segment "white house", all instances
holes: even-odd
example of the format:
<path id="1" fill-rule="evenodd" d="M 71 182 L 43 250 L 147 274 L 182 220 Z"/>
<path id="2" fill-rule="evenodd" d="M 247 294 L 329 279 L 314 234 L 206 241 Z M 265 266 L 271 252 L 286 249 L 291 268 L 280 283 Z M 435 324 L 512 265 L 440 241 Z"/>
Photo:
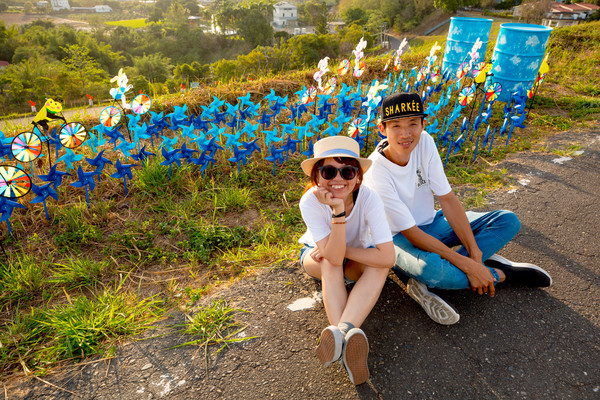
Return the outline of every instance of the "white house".
<path id="1" fill-rule="evenodd" d="M 552 27 L 558 27 L 576 25 L 581 23 L 588 19 L 588 17 L 600 8 L 600 7 L 592 4 L 584 3 L 565 4 L 558 2 L 554 2 L 550 4 L 550 8 L 542 20 L 542 25 Z M 513 16 L 518 17 L 522 17 L 526 8 L 533 7 L 541 6 L 541 2 L 536 3 L 527 3 L 513 7 Z"/>
<path id="2" fill-rule="evenodd" d="M 112 8 L 110 6 L 106 5 L 99 5 L 93 7 L 96 13 L 105 13 L 112 12 Z"/>
<path id="3" fill-rule="evenodd" d="M 52 8 L 55 12 L 56 11 L 64 9 L 68 9 L 67 10 L 71 8 L 69 4 L 68 0 L 50 0 L 51 2 Z"/>
<path id="4" fill-rule="evenodd" d="M 297 25 L 297 21 L 298 15 L 297 8 L 295 5 L 285 2 L 280 2 L 274 5 L 273 18 L 273 26 L 277 28 L 286 27 L 292 27 Z"/>
<path id="5" fill-rule="evenodd" d="M 585 3 L 581 3 L 565 4 L 556 2 L 552 4 L 551 10 L 546 15 L 542 22 L 543 25 L 553 27 L 560 27 L 580 24 L 586 20 L 592 14 L 597 11 L 600 7 L 596 5 Z"/>

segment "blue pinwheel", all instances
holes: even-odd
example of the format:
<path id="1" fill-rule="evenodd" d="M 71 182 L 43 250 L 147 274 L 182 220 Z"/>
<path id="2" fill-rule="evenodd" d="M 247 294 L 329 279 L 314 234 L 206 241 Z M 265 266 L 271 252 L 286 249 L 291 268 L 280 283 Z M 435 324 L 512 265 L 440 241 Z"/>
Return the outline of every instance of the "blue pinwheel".
<path id="1" fill-rule="evenodd" d="M 245 165 L 247 161 L 247 157 L 245 149 L 240 150 L 237 146 L 233 146 L 234 157 L 229 158 L 228 161 L 235 163 L 237 163 L 237 171 L 239 174 L 240 168 L 240 163 L 244 165 Z"/>
<path id="2" fill-rule="evenodd" d="M 271 147 L 271 155 L 266 157 L 265 156 L 265 160 L 273 162 L 273 171 L 272 173 L 274 177 L 275 175 L 275 170 L 278 160 L 283 165 L 284 161 L 283 155 L 284 149 L 280 148 L 276 148 L 273 144 Z"/>
<path id="3" fill-rule="evenodd" d="M 104 145 L 106 141 L 105 139 L 100 139 L 93 134 L 92 132 L 88 132 L 89 137 L 83 144 L 84 146 L 88 146 L 93 154 L 98 152 L 98 148 Z"/>
<path id="4" fill-rule="evenodd" d="M 257 143 L 259 139 L 256 139 L 252 141 L 247 143 L 246 142 L 242 142 L 242 147 L 246 150 L 244 150 L 246 157 L 250 157 L 254 151 L 261 152 L 261 148 L 260 147 Z"/>
<path id="5" fill-rule="evenodd" d="M 174 138 L 170 138 L 166 136 L 161 136 L 163 140 L 163 141 L 159 146 L 159 148 L 162 148 L 167 150 L 168 151 L 172 151 L 174 147 L 174 146 L 177 142 L 178 138 L 176 135 Z"/>
<path id="6" fill-rule="evenodd" d="M 140 114 L 129 114 L 127 115 L 128 119 L 128 123 L 127 126 L 130 131 L 139 126 L 139 123 L 141 116 Z"/>
<path id="7" fill-rule="evenodd" d="M 78 175 L 78 181 L 71 183 L 71 186 L 78 187 L 85 187 L 86 202 L 89 210 L 90 207 L 89 200 L 89 194 L 88 190 L 93 191 L 95 187 L 94 177 L 96 174 L 96 172 L 84 172 L 80 164 L 77 171 Z"/>
<path id="8" fill-rule="evenodd" d="M 262 131 L 265 136 L 265 144 L 268 148 L 271 144 L 271 142 L 280 142 L 283 140 L 282 137 L 279 137 L 277 127 L 274 127 L 274 129 L 270 131 L 264 130 Z"/>
<path id="9" fill-rule="evenodd" d="M 270 127 L 271 123 L 271 115 L 269 114 L 265 111 L 263 111 L 261 118 L 257 121 L 261 126 L 262 124 L 263 129 L 267 127 Z"/>
<path id="10" fill-rule="evenodd" d="M 143 140 L 150 139 L 152 142 L 152 132 L 153 130 L 149 128 L 145 122 L 141 124 L 143 125 L 138 125 L 131 129 L 131 131 L 133 135 L 133 141 L 139 143 L 139 140 Z"/>
<path id="11" fill-rule="evenodd" d="M 130 151 L 134 150 L 137 146 L 137 142 L 129 142 L 125 140 L 123 140 L 120 144 L 115 147 L 114 151 L 121 151 L 127 160 L 131 156 Z"/>
<path id="12" fill-rule="evenodd" d="M 453 154 L 456 154 L 461 148 L 463 143 L 465 142 L 466 138 L 461 134 L 457 140 L 453 143 Z"/>
<path id="13" fill-rule="evenodd" d="M 116 146 L 117 139 L 118 140 L 125 140 L 125 139 L 123 135 L 120 131 L 120 125 L 118 125 L 110 129 L 105 131 L 106 136 L 107 136 L 111 139 L 107 142 L 110 144 L 111 143 L 115 145 Z"/>
<path id="14" fill-rule="evenodd" d="M 36 196 L 30 203 L 34 204 L 42 202 L 43 204 L 45 213 L 47 220 L 49 220 L 49 216 L 46 203 L 46 199 L 49 197 L 55 198 L 53 199 L 58 200 L 58 195 L 56 191 L 52 187 L 52 182 L 39 186 L 32 184 L 32 190 Z"/>
<path id="15" fill-rule="evenodd" d="M 314 152 L 313 148 L 314 146 L 313 142 L 311 141 L 310 140 L 308 144 L 308 149 L 305 151 L 301 153 L 309 158 L 313 156 Z"/>
<path id="16" fill-rule="evenodd" d="M 59 158 L 56 162 L 57 165 L 60 162 L 64 162 L 67 167 L 67 172 L 71 170 L 73 167 L 73 163 L 76 162 L 80 161 L 83 157 L 83 155 L 75 155 L 75 153 L 69 148 L 67 148 L 65 154 Z"/>
<path id="17" fill-rule="evenodd" d="M 107 158 L 103 157 L 104 150 L 103 150 L 95 156 L 93 159 L 89 158 L 85 158 L 89 165 L 95 167 L 95 172 L 98 178 L 98 182 L 100 182 L 100 175 L 103 170 L 105 165 L 108 164 L 112 165 L 114 163 Z"/>
<path id="18" fill-rule="evenodd" d="M 172 164 L 175 163 L 179 166 L 181 166 L 180 155 L 181 157 L 181 149 L 175 149 L 171 151 L 168 151 L 164 146 L 161 151 L 162 151 L 162 154 L 165 159 L 164 161 L 159 164 L 162 165 L 169 166 L 169 180 L 171 176 Z"/>
<path id="19" fill-rule="evenodd" d="M 251 103 L 250 98 L 250 93 L 248 92 L 247 91 L 246 95 L 237 98 L 240 102 L 240 108 L 242 108 L 248 104 L 250 104 Z"/>
<path id="20" fill-rule="evenodd" d="M 11 216 L 14 208 L 27 208 L 20 203 L 10 200 L 7 198 L 0 195 L 0 222 L 6 222 L 9 234 L 12 235 L 12 231 L 9 219 Z"/>
<path id="21" fill-rule="evenodd" d="M 58 171 L 57 168 L 57 163 L 50 168 L 50 169 L 49 173 L 45 175 L 38 175 L 38 177 L 44 181 L 49 182 L 51 182 L 54 189 L 58 189 L 57 188 L 62 182 L 62 177 L 65 176 L 69 176 L 71 175 L 67 172 Z"/>
<path id="22" fill-rule="evenodd" d="M 285 152 L 285 158 L 286 162 L 290 153 L 293 154 L 298 151 L 298 145 L 302 142 L 299 140 L 295 140 L 290 136 L 288 136 L 285 145 L 281 147 Z"/>
<path id="23" fill-rule="evenodd" d="M 218 99 L 217 97 L 213 95 L 213 101 L 209 106 L 214 109 L 217 110 L 222 106 L 224 105 L 225 101 L 223 100 Z"/>
<path id="24" fill-rule="evenodd" d="M 150 152 L 146 152 L 146 146 L 143 146 L 138 153 L 139 154 L 133 154 L 131 155 L 134 160 L 139 161 L 143 164 L 144 164 L 147 159 L 151 156 L 155 156 L 155 154 Z"/>
<path id="25" fill-rule="evenodd" d="M 187 103 L 182 106 L 174 106 L 174 112 L 169 114 L 165 115 L 165 119 L 170 117 L 170 126 L 169 126 L 171 130 L 176 131 L 180 127 L 186 122 L 188 118 L 186 114 L 187 108 Z"/>
<path id="26" fill-rule="evenodd" d="M 244 126 L 240 131 L 241 134 L 246 134 L 248 138 L 252 138 L 256 137 L 255 133 L 254 132 L 259 128 L 259 124 L 253 125 L 250 121 L 246 121 L 245 125 Z"/>
<path id="27" fill-rule="evenodd" d="M 136 164 L 122 164 L 118 158 L 115 165 L 117 172 L 109 176 L 118 179 L 123 179 L 124 186 L 125 192 L 126 198 L 128 194 L 127 185 L 127 178 L 132 179 L 132 173 L 131 168 L 138 165 Z"/>
<path id="28" fill-rule="evenodd" d="M 186 162 L 190 162 L 190 159 L 192 159 L 194 154 L 198 152 L 198 150 L 192 149 L 188 149 L 185 142 L 183 144 L 180 150 L 180 155 L 179 157 L 186 160 Z"/>

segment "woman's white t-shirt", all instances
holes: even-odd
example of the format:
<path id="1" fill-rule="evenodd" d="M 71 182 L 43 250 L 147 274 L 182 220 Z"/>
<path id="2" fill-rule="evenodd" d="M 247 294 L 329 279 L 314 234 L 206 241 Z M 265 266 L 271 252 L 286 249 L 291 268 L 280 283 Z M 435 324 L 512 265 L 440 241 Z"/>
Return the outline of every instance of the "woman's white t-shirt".
<path id="1" fill-rule="evenodd" d="M 427 132 L 422 131 L 419 142 L 411 154 L 407 165 L 401 166 L 389 160 L 379 152 L 379 148 L 387 146 L 387 139 L 382 140 L 374 152 L 369 157 L 373 162 L 372 166 L 365 174 L 363 183 L 377 193 L 383 202 L 392 234 L 396 234 L 411 227 L 425 225 L 432 222 L 436 213 L 434 199 L 434 194 L 440 196 L 450 193 L 451 187 L 444 172 L 442 163 L 434 140 Z"/>
<path id="2" fill-rule="evenodd" d="M 354 206 L 350 214 L 346 216 L 346 245 L 355 248 L 367 248 L 375 245 L 392 241 L 391 235 L 382 201 L 377 194 L 365 186 L 361 186 Z M 330 234 L 332 225 L 332 211 L 331 207 L 320 202 L 314 194 L 316 188 L 314 187 L 304 193 L 299 203 L 300 210 L 307 229 L 304 235 L 298 240 L 301 243 L 315 248 L 317 242 L 325 238 Z"/>

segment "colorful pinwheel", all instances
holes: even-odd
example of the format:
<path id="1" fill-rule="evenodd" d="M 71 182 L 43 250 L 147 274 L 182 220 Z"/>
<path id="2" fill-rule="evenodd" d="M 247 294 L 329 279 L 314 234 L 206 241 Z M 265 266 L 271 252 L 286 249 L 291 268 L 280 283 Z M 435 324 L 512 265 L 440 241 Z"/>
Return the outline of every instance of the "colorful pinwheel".
<path id="1" fill-rule="evenodd" d="M 67 148 L 71 149 L 79 147 L 87 138 L 87 131 L 83 125 L 77 122 L 70 122 L 63 125 L 60 129 L 59 134 L 59 138 L 62 145 Z"/>
<path id="2" fill-rule="evenodd" d="M 501 93 L 502 91 L 502 86 L 500 83 L 496 82 L 490 82 L 485 88 L 486 91 L 485 96 L 485 100 L 488 101 L 492 101 L 496 100 Z"/>
<path id="3" fill-rule="evenodd" d="M 149 111 L 152 103 L 151 99 L 148 95 L 144 94 L 139 94 L 134 97 L 131 103 L 131 109 L 135 114 L 142 115 Z"/>
<path id="4" fill-rule="evenodd" d="M 30 190 L 32 184 L 29 175 L 19 168 L 14 166 L 6 165 L 0 165 L 0 197 L 18 198 L 26 195 Z"/>
<path id="5" fill-rule="evenodd" d="M 463 88 L 459 94 L 458 99 L 459 104 L 464 107 L 465 106 L 469 104 L 473 101 L 475 94 L 475 89 L 472 85 L 467 87 Z"/>
<path id="6" fill-rule="evenodd" d="M 469 63 L 465 62 L 461 63 L 463 64 L 460 64 L 456 72 L 456 77 L 459 79 L 463 78 L 468 72 L 469 68 Z"/>
<path id="7" fill-rule="evenodd" d="M 11 144 L 11 148 L 12 154 L 17 161 L 22 162 L 30 162 L 35 160 L 41 155 L 42 147 L 42 142 L 39 136 L 32 132 L 22 132 L 14 138 Z"/>
<path id="8" fill-rule="evenodd" d="M 109 106 L 102 110 L 100 114 L 99 119 L 101 125 L 107 127 L 113 127 L 118 124 L 120 120 L 122 115 L 120 109 L 114 106 Z"/>
<path id="9" fill-rule="evenodd" d="M 338 74 L 339 76 L 343 76 L 348 72 L 350 67 L 350 63 L 349 60 L 345 59 L 341 61 L 338 67 Z"/>

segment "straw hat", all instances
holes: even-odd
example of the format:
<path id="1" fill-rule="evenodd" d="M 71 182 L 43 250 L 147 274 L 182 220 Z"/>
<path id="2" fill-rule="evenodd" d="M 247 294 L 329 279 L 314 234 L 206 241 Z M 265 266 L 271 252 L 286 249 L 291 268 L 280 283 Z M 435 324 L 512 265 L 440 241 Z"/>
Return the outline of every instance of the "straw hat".
<path id="1" fill-rule="evenodd" d="M 314 153 L 313 158 L 305 160 L 301 163 L 301 167 L 305 174 L 309 176 L 315 163 L 322 159 L 333 157 L 344 157 L 353 158 L 359 161 L 362 172 L 366 172 L 372 163 L 372 160 L 360 157 L 360 148 L 357 141 L 347 136 L 331 136 L 322 139 L 316 142 L 313 149 Z"/>

